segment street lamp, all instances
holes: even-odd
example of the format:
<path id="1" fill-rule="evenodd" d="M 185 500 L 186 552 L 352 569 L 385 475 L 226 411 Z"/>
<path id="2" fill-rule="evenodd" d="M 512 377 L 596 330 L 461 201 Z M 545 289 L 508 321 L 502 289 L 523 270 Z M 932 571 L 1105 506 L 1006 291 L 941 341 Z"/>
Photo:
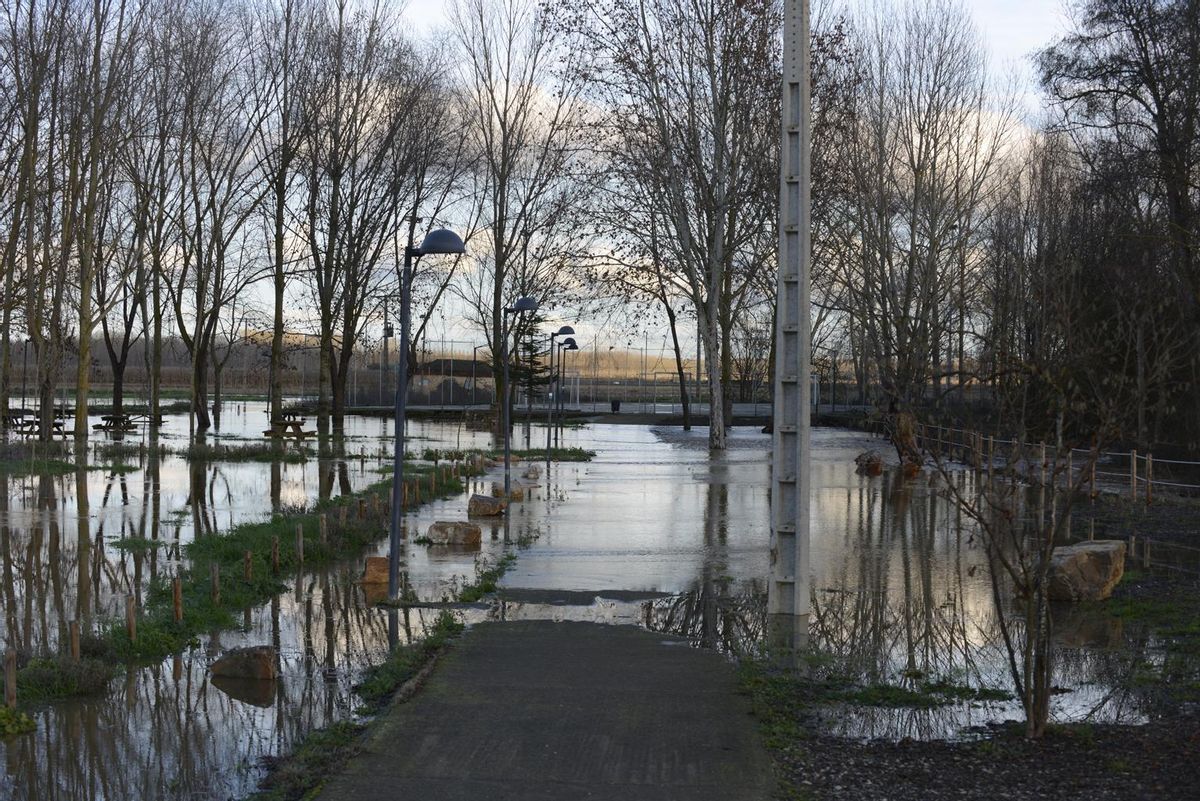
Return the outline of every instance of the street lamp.
<path id="1" fill-rule="evenodd" d="M 569 336 L 576 333 L 571 326 L 565 325 L 550 335 L 548 389 L 546 455 L 547 479 L 549 474 L 551 459 L 551 434 L 553 426 L 553 412 L 554 406 L 549 394 L 549 387 L 554 386 L 554 364 L 555 338 L 559 336 Z M 556 394 L 553 400 L 557 400 Z"/>
<path id="2" fill-rule="evenodd" d="M 472 379 L 471 402 L 472 407 L 476 404 L 476 389 L 477 383 L 476 374 L 477 358 L 478 350 L 488 346 L 485 344 L 474 346 L 472 353 Z"/>
<path id="3" fill-rule="evenodd" d="M 538 301 L 530 297 L 520 297 L 513 306 L 503 310 L 501 337 L 501 359 L 503 367 L 503 388 L 501 400 L 504 449 L 504 499 L 506 506 L 511 497 L 511 479 L 510 475 L 511 455 L 510 432 L 510 415 L 509 402 L 510 398 L 508 352 L 508 315 L 537 311 Z"/>
<path id="4" fill-rule="evenodd" d="M 568 336 L 559 344 L 558 373 L 558 377 L 556 383 L 557 393 L 554 404 L 558 410 L 558 416 L 560 426 L 561 424 L 561 419 L 565 410 L 562 403 L 563 394 L 562 387 L 564 376 L 564 372 L 565 358 L 563 352 L 568 351 L 579 350 L 578 346 L 574 338 Z M 557 426 L 555 439 L 558 440 L 557 433 Z"/>
<path id="5" fill-rule="evenodd" d="M 27 408 L 27 371 L 28 353 L 29 345 L 33 343 L 32 338 L 26 338 L 24 343 L 23 350 L 22 388 L 22 414 L 23 416 Z"/>
<path id="6" fill-rule="evenodd" d="M 403 493 L 403 473 L 405 450 L 405 433 L 408 356 L 410 333 L 411 289 L 414 262 L 425 255 L 444 254 L 463 254 L 466 246 L 458 235 L 446 229 L 439 229 L 429 232 L 419 248 L 413 248 L 411 228 L 409 240 L 404 252 L 404 262 L 401 280 L 401 331 L 398 359 L 398 377 L 394 401 L 395 437 L 393 461 L 392 499 L 389 538 L 388 590 L 389 601 L 397 601 L 399 589 L 399 556 Z"/>

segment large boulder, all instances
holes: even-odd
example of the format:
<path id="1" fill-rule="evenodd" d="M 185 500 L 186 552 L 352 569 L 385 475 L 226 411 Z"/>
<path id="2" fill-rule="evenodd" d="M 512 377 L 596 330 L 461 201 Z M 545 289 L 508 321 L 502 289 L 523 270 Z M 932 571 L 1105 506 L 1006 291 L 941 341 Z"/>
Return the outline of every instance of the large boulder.
<path id="1" fill-rule="evenodd" d="M 1123 575 L 1126 546 L 1125 541 L 1111 540 L 1096 540 L 1055 548 L 1051 558 L 1047 594 L 1051 601 L 1093 601 L 1107 599 Z"/>
<path id="2" fill-rule="evenodd" d="M 430 525 L 427 536 L 433 545 L 447 545 L 464 547 L 481 546 L 482 532 L 480 526 L 467 522 L 438 521 Z"/>
<path id="3" fill-rule="evenodd" d="M 371 556 L 366 559 L 364 574 L 362 579 L 362 583 L 371 585 L 378 584 L 388 584 L 389 578 L 389 561 L 388 557 L 380 556 Z"/>
<path id="4" fill-rule="evenodd" d="M 255 646 L 230 650 L 225 653 L 212 664 L 210 672 L 213 677 L 224 677 L 240 679 L 273 680 L 278 677 L 277 656 L 275 649 L 271 646 Z"/>
<path id="5" fill-rule="evenodd" d="M 210 684 L 232 698 L 247 704 L 263 708 L 274 707 L 278 685 L 275 682 L 224 676 L 212 676 Z"/>
<path id="6" fill-rule="evenodd" d="M 862 453 L 856 457 L 855 462 L 857 467 L 856 472 L 863 475 L 874 476 L 878 476 L 882 474 L 884 466 L 884 461 L 882 456 L 877 450 L 871 450 Z"/>
<path id="7" fill-rule="evenodd" d="M 523 486 L 510 483 L 510 495 L 509 500 L 520 502 L 524 500 L 525 496 L 525 490 Z M 494 498 L 504 498 L 504 486 L 502 482 L 497 482 L 492 484 L 491 493 Z"/>
<path id="8" fill-rule="evenodd" d="M 505 503 L 503 499 L 499 498 L 495 498 L 483 495 L 475 494 L 470 497 L 468 505 L 468 514 L 473 517 L 493 517 L 502 516 L 505 511 Z"/>

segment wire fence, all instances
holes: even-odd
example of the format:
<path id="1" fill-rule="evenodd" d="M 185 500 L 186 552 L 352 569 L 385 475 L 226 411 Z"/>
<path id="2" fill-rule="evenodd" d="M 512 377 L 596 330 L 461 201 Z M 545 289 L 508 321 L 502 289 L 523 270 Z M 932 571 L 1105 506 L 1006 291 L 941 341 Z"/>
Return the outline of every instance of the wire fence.
<path id="1" fill-rule="evenodd" d="M 1019 454 L 1027 463 L 1031 459 L 1025 454 L 1036 454 L 1032 462 L 1040 465 L 1042 483 L 1052 483 L 1067 488 L 1075 485 L 1082 478 L 1092 495 L 1102 491 L 1126 496 L 1131 500 L 1151 503 L 1159 492 L 1183 496 L 1200 496 L 1200 461 L 1157 458 L 1151 453 L 1139 453 L 1135 448 L 1128 451 L 1096 451 L 1078 448 L 1058 449 L 1043 442 L 1034 443 L 997 437 L 977 431 L 937 425 L 918 425 L 918 447 L 924 451 L 949 454 L 953 458 L 978 470 L 1010 464 L 1005 452 Z"/>

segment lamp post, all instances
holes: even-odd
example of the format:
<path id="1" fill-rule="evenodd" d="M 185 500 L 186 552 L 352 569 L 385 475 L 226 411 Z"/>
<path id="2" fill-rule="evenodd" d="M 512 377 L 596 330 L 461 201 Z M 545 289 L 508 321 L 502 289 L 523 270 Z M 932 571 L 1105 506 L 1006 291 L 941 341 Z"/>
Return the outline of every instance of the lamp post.
<path id="1" fill-rule="evenodd" d="M 389 353 L 388 342 L 390 338 L 394 336 L 394 329 L 388 318 L 388 311 L 386 302 L 391 296 L 385 296 L 384 316 L 383 327 L 382 359 L 380 367 L 379 400 L 380 405 L 383 405 L 385 394 L 386 381 L 389 369 Z"/>
<path id="2" fill-rule="evenodd" d="M 22 413 L 25 413 L 27 401 L 27 371 L 28 353 L 29 345 L 34 341 L 30 338 L 26 338 L 24 343 L 23 352 L 22 390 Z"/>
<path id="3" fill-rule="evenodd" d="M 549 387 L 555 386 L 554 380 L 555 376 L 554 367 L 555 338 L 559 336 L 569 336 L 575 333 L 573 327 L 565 325 L 550 335 L 548 389 L 546 455 L 547 478 L 549 474 L 551 459 L 551 434 L 553 427 L 553 401 L 557 401 L 557 394 L 551 399 Z"/>
<path id="4" fill-rule="evenodd" d="M 439 229 L 429 232 L 419 248 L 413 248 L 410 228 L 410 238 L 404 252 L 404 264 L 401 279 L 401 330 L 398 359 L 398 375 L 394 404 L 395 430 L 391 513 L 389 537 L 388 592 L 389 600 L 396 601 L 399 590 L 399 556 L 403 493 L 403 474 L 405 450 L 405 432 L 408 356 L 410 331 L 411 289 L 414 261 L 425 255 L 440 254 L 461 254 L 465 252 L 464 243 L 458 235 L 446 229 Z"/>
<path id="5" fill-rule="evenodd" d="M 503 369 L 503 389 L 501 398 L 504 451 L 504 498 L 506 506 L 511 497 L 511 478 L 510 474 L 511 456 L 510 429 L 510 400 L 508 350 L 508 315 L 536 311 L 538 307 L 537 299 L 529 297 L 520 297 L 513 306 L 503 310 L 501 337 L 501 358 Z"/>
<path id="6" fill-rule="evenodd" d="M 563 393 L 562 388 L 564 377 L 564 372 L 565 358 L 563 352 L 566 351 L 579 350 L 578 346 L 574 338 L 567 336 L 559 345 L 558 372 L 558 377 L 556 383 L 557 391 L 554 404 L 557 408 L 559 425 L 561 425 L 561 419 L 563 415 L 564 408 L 562 402 Z M 555 440 L 557 443 L 558 438 L 557 433 L 557 427 L 555 427 Z"/>
<path id="7" fill-rule="evenodd" d="M 488 346 L 485 344 L 481 345 L 473 346 L 472 357 L 472 385 L 471 404 L 473 407 L 476 403 L 476 391 L 477 381 L 476 376 L 477 356 L 478 350 Z"/>

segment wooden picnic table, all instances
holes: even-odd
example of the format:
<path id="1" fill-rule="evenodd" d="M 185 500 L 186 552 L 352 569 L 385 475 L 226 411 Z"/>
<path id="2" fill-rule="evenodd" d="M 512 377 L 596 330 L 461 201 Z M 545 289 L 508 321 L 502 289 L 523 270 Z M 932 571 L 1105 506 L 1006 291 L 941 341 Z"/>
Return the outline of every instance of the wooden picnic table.
<path id="1" fill-rule="evenodd" d="M 37 435 L 39 428 L 39 419 L 37 415 L 9 414 L 8 419 L 10 430 L 23 435 Z M 57 433 L 63 433 L 65 416 L 56 414 L 52 422 L 52 430 Z"/>
<path id="2" fill-rule="evenodd" d="M 302 439 L 305 437 L 315 435 L 316 431 L 303 431 L 304 418 L 281 418 L 272 421 L 272 427 L 264 431 L 264 436 L 273 437 L 293 437 Z"/>
<path id="3" fill-rule="evenodd" d="M 102 423 L 93 426 L 93 430 L 114 431 L 125 431 L 135 428 L 131 415 L 125 414 L 118 414 L 116 415 L 105 415 L 101 416 Z"/>

